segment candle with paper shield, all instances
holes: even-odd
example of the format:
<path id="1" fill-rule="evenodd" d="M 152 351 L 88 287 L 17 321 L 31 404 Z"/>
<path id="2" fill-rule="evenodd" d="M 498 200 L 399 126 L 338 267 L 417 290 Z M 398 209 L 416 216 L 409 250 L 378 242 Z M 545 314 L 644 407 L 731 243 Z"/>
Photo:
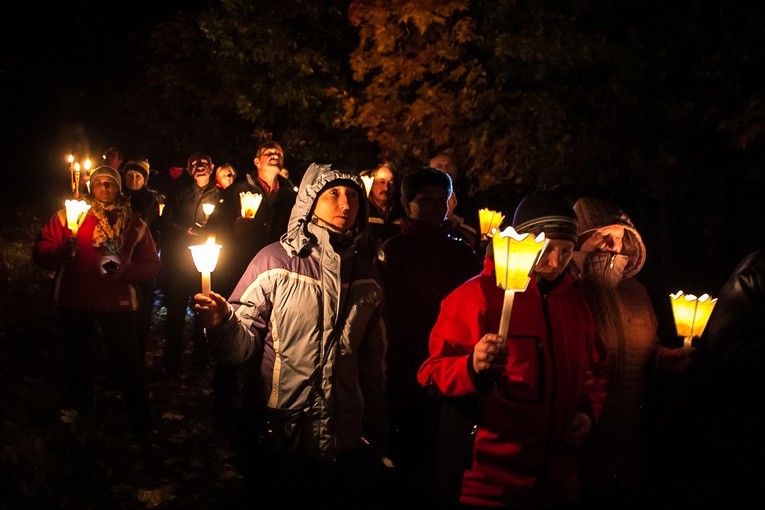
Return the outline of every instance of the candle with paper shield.
<path id="1" fill-rule="evenodd" d="M 83 221 L 87 212 L 91 207 L 87 202 L 80 200 L 65 200 L 65 206 L 67 222 L 67 226 L 72 232 L 73 236 L 77 237 L 79 228 Z"/>
<path id="2" fill-rule="evenodd" d="M 262 199 L 262 195 L 258 193 L 253 194 L 253 193 L 249 191 L 247 192 L 240 192 L 241 214 L 243 218 L 254 218 L 261 203 Z"/>
<path id="3" fill-rule="evenodd" d="M 479 220 L 481 235 L 483 239 L 487 239 L 496 233 L 505 217 L 502 213 L 485 208 L 479 210 Z"/>
<path id="4" fill-rule="evenodd" d="M 550 241 L 541 232 L 535 239 L 530 233 L 518 234 L 513 227 L 509 227 L 492 237 L 492 243 L 497 286 L 503 288 L 505 292 L 498 336 L 506 338 L 508 330 L 515 292 L 522 292 L 526 290 L 533 270 Z"/>
<path id="5" fill-rule="evenodd" d="M 365 189 L 367 196 L 370 194 L 371 190 L 374 180 L 374 176 L 372 175 L 364 175 L 360 176 L 364 184 Z"/>
<path id="6" fill-rule="evenodd" d="M 215 244 L 215 237 L 211 236 L 207 240 L 206 244 L 189 246 L 193 260 L 197 269 L 201 274 L 202 278 L 202 294 L 209 295 L 211 288 L 211 273 L 216 267 L 221 247 L 223 246 Z"/>
<path id="7" fill-rule="evenodd" d="M 684 339 L 683 346 L 687 348 L 692 347 L 693 338 L 699 337 L 703 332 L 716 303 L 717 299 L 705 294 L 698 297 L 692 294 L 686 294 L 680 289 L 676 294 L 670 294 L 671 303 L 674 319 L 678 336 L 682 336 Z"/>
<path id="8" fill-rule="evenodd" d="M 214 210 L 216 206 L 215 204 L 209 203 L 203 203 L 202 206 L 203 211 L 205 215 L 205 219 L 207 220 Z"/>

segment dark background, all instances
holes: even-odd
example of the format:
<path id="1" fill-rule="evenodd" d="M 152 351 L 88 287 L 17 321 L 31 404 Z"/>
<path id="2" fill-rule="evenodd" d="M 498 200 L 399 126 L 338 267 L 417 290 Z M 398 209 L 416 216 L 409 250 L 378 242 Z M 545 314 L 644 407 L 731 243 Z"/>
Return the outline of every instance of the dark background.
<path id="1" fill-rule="evenodd" d="M 139 2 L 104 2 L 81 0 L 77 1 L 16 3 L 4 17 L 6 22 L 2 35 L 0 70 L 0 110 L 4 116 L 0 149 L 5 157 L 1 174 L 3 181 L 1 198 L 7 202 L 44 204 L 48 208 L 56 199 L 49 192 L 65 186 L 69 178 L 65 155 L 74 150 L 99 156 L 104 149 L 113 145 L 125 150 L 118 140 L 109 139 L 114 128 L 109 101 L 140 74 L 137 49 L 156 23 L 170 16 L 180 8 L 193 12 L 201 2 L 159 1 L 150 4 Z"/>
<path id="2" fill-rule="evenodd" d="M 0 111 L 3 123 L 0 150 L 3 154 L 0 199 L 7 206 L 29 206 L 45 218 L 62 204 L 62 189 L 67 190 L 69 175 L 64 157 L 69 151 L 88 152 L 98 157 L 105 148 L 114 145 L 121 148 L 127 158 L 140 152 L 141 131 L 132 132 L 132 140 L 121 135 L 126 129 L 124 117 L 118 120 L 113 110 L 123 91 L 144 75 L 139 51 L 154 27 L 180 10 L 194 14 L 218 2 L 171 0 L 153 4 L 90 1 L 36 2 L 13 5 L 6 13 L 0 48 Z M 676 166 L 678 173 L 660 176 L 667 191 L 661 196 L 625 181 L 614 193 L 640 230 L 647 245 L 648 261 L 638 277 L 647 284 L 661 313 L 666 317 L 668 293 L 682 289 L 690 293 L 708 292 L 714 295 L 738 262 L 748 252 L 761 246 L 763 237 L 763 137 L 752 137 L 760 146 L 718 149 L 712 133 L 682 132 L 683 158 Z M 752 45 L 736 51 L 739 58 L 747 50 L 753 68 L 740 75 L 741 83 L 728 83 L 730 99 L 738 99 L 730 91 L 762 81 L 762 47 Z M 719 5 L 714 2 L 684 2 L 700 9 L 686 14 L 690 22 L 700 23 L 696 17 L 715 18 Z M 170 166 L 183 166 L 187 152 L 177 152 L 176 160 L 149 155 L 153 166 L 164 172 Z M 706 48 L 683 44 L 689 62 Z M 684 43 L 685 34 L 680 30 L 669 34 L 677 44 Z M 242 173 L 249 161 L 236 161 Z M 762 28 L 751 40 L 763 40 Z M 708 68 L 710 78 L 720 70 Z M 664 90 L 648 91 L 660 97 Z M 721 68 L 728 63 L 723 59 L 717 63 Z M 675 83 L 656 82 L 671 88 Z M 689 103 L 688 109 L 705 106 Z M 206 149 L 217 155 L 218 147 Z M 684 20 L 685 13 L 678 13 L 677 19 Z M 690 70 L 678 76 L 691 77 Z M 151 121 L 162 124 L 162 117 Z M 741 24 L 733 20 L 733 29 Z"/>

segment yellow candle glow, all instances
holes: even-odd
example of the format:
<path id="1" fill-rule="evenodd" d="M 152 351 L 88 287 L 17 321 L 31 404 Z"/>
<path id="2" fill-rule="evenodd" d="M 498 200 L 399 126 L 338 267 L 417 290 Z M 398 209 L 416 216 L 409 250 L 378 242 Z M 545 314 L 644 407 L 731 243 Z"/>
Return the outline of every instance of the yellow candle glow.
<path id="1" fill-rule="evenodd" d="M 216 267 L 221 247 L 223 246 L 215 244 L 215 237 L 211 236 L 207 240 L 206 244 L 189 246 L 193 260 L 197 269 L 201 274 L 202 278 L 202 293 L 208 296 L 211 290 L 211 273 Z"/>
<path id="2" fill-rule="evenodd" d="M 254 218 L 263 198 L 261 194 L 256 193 L 254 194 L 248 191 L 249 192 L 240 192 L 241 214 L 243 218 Z"/>
<path id="3" fill-rule="evenodd" d="M 487 238 L 492 236 L 496 233 L 505 217 L 502 213 L 485 208 L 479 210 L 479 220 L 482 237 Z"/>
<path id="4" fill-rule="evenodd" d="M 707 294 L 704 294 L 699 297 L 692 294 L 686 294 L 681 290 L 674 294 L 670 294 L 672 309 L 678 336 L 684 337 L 684 347 L 692 347 L 692 342 L 693 338 L 701 336 L 717 301 Z"/>
<path id="5" fill-rule="evenodd" d="M 216 207 L 215 204 L 207 203 L 203 203 L 202 206 L 203 211 L 206 217 L 209 217 L 212 213 Z"/>
<path id="6" fill-rule="evenodd" d="M 364 184 L 367 196 L 370 194 L 372 186 L 374 181 L 374 177 L 371 175 L 363 175 L 361 176 L 360 176 Z"/>
<path id="7" fill-rule="evenodd" d="M 65 207 L 67 222 L 67 226 L 72 232 L 73 236 L 77 236 L 79 228 L 83 221 L 87 212 L 92 207 L 84 201 L 78 200 L 65 200 Z"/>
<path id="8" fill-rule="evenodd" d="M 495 271 L 497 285 L 505 290 L 502 313 L 498 334 L 504 338 L 507 334 L 514 296 L 514 292 L 522 292 L 526 290 L 533 270 L 550 241 L 541 232 L 535 239 L 529 233 L 518 234 L 513 227 L 509 227 L 492 238 L 492 242 Z"/>

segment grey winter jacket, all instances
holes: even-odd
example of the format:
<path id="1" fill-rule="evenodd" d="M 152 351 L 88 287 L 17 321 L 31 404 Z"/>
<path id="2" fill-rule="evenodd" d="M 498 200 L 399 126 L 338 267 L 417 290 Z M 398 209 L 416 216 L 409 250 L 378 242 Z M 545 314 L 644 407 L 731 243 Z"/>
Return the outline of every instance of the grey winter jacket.
<path id="1" fill-rule="evenodd" d="M 217 359 L 231 363 L 254 362 L 256 405 L 273 410 L 306 410 L 307 432 L 303 446 L 305 454 L 312 458 L 332 460 L 342 453 L 359 447 L 365 440 L 382 448 L 387 428 L 387 412 L 384 398 L 386 337 L 381 315 L 382 289 L 370 255 L 358 251 L 358 242 L 367 223 L 368 209 L 362 181 L 357 175 L 333 169 L 328 165 L 311 164 L 302 180 L 286 233 L 279 242 L 268 245 L 256 255 L 245 271 L 231 296 L 231 312 L 221 325 L 207 330 L 211 353 Z M 329 185 L 355 185 L 359 192 L 360 207 L 354 241 L 337 254 L 330 243 L 330 232 L 311 222 L 313 205 L 320 192 Z"/>

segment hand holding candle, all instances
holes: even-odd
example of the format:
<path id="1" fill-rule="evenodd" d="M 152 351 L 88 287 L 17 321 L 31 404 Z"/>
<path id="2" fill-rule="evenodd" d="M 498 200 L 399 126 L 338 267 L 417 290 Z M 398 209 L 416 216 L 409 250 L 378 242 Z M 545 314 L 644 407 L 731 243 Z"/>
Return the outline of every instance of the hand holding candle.
<path id="1" fill-rule="evenodd" d="M 202 276 L 202 293 L 209 296 L 211 289 L 211 273 L 216 267 L 221 247 L 221 245 L 215 244 L 215 238 L 210 236 L 205 244 L 199 245 L 189 246 L 195 266 Z"/>

